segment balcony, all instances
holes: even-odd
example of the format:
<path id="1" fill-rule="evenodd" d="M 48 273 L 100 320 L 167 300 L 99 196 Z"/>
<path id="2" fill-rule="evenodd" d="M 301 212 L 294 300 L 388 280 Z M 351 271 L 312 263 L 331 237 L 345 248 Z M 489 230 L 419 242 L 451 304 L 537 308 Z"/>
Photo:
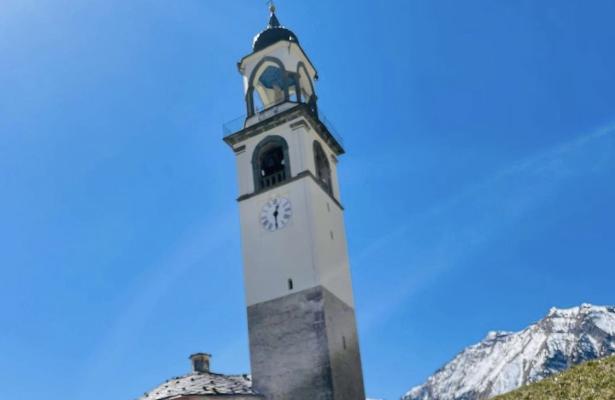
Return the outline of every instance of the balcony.
<path id="1" fill-rule="evenodd" d="M 283 170 L 276 173 L 270 175 L 264 176 L 260 178 L 260 187 L 261 189 L 265 189 L 276 185 L 283 182 L 287 179 L 286 174 L 284 170 Z"/>
<path id="2" fill-rule="evenodd" d="M 343 154 L 343 139 L 338 133 L 332 124 L 320 110 L 316 110 L 304 103 L 297 103 L 288 101 L 270 107 L 266 109 L 257 111 L 255 115 L 250 117 L 245 114 L 222 125 L 224 138 L 231 136 L 245 129 L 260 123 L 266 121 L 274 116 L 287 111 L 301 107 L 313 118 L 316 123 L 322 125 L 317 128 L 322 128 L 332 137 Z"/>

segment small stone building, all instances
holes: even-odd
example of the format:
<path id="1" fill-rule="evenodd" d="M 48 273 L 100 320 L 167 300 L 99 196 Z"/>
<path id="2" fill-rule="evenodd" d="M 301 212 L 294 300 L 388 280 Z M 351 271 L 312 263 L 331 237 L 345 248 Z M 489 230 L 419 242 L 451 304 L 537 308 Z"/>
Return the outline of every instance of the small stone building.
<path id="1" fill-rule="evenodd" d="M 174 378 L 167 381 L 145 394 L 138 400 L 216 400 L 220 399 L 231 400 L 246 400 L 263 399 L 263 397 L 255 393 L 252 389 L 251 377 L 248 375 L 227 375 L 217 374 L 210 371 L 210 354 L 198 353 L 189 357 L 192 363 L 192 372 L 186 375 Z"/>

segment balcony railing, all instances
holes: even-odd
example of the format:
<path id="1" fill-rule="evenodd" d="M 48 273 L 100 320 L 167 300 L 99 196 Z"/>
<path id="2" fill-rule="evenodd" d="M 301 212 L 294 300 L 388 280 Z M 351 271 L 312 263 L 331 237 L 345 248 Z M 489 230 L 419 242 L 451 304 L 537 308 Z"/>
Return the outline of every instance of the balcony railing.
<path id="1" fill-rule="evenodd" d="M 245 128 L 248 122 L 253 121 L 256 123 L 268 119 L 277 114 L 293 107 L 281 107 L 284 105 L 289 104 L 293 104 L 296 106 L 304 103 L 295 103 L 288 102 L 284 103 L 281 103 L 263 110 L 259 110 L 255 115 L 249 118 L 246 114 L 243 115 L 223 124 L 223 131 L 224 137 L 231 135 Z M 319 108 L 317 112 L 310 109 L 310 112 L 315 119 L 326 127 L 326 128 L 336 141 L 343 147 L 343 139 L 337 132 L 333 125 Z"/>
<path id="2" fill-rule="evenodd" d="M 260 182 L 260 189 L 263 189 L 271 187 L 276 185 L 286 180 L 286 174 L 284 170 L 275 173 L 267 176 L 261 177 Z"/>
<path id="3" fill-rule="evenodd" d="M 339 134 L 334 126 L 330 121 L 322 112 L 319 109 L 316 118 L 323 124 L 334 138 L 339 144 L 340 146 L 344 147 L 344 142 L 343 137 Z"/>
<path id="4" fill-rule="evenodd" d="M 223 133 L 224 137 L 228 136 L 243 129 L 245 126 L 247 115 L 245 114 L 241 116 L 234 119 L 223 124 Z"/>

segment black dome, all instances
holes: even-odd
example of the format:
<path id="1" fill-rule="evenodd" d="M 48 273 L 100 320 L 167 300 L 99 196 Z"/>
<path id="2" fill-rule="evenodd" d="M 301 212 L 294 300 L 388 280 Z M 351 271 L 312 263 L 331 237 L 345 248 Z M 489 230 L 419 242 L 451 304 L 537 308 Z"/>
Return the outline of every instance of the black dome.
<path id="1" fill-rule="evenodd" d="M 253 45 L 253 51 L 255 52 L 263 49 L 280 41 L 289 41 L 299 43 L 297 36 L 290 30 L 281 25 L 275 14 L 275 10 L 272 8 L 271 16 L 268 27 L 254 38 Z"/>

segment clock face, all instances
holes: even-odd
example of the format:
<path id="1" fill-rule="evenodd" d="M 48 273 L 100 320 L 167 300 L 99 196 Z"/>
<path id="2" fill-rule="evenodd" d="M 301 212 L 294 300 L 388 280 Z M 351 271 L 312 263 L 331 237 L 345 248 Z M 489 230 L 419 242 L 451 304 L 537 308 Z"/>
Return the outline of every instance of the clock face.
<path id="1" fill-rule="evenodd" d="M 264 229 L 272 232 L 284 228 L 289 222 L 292 216 L 292 209 L 290 201 L 287 199 L 282 197 L 278 197 L 268 201 L 263 208 L 260 215 L 260 222 Z"/>

